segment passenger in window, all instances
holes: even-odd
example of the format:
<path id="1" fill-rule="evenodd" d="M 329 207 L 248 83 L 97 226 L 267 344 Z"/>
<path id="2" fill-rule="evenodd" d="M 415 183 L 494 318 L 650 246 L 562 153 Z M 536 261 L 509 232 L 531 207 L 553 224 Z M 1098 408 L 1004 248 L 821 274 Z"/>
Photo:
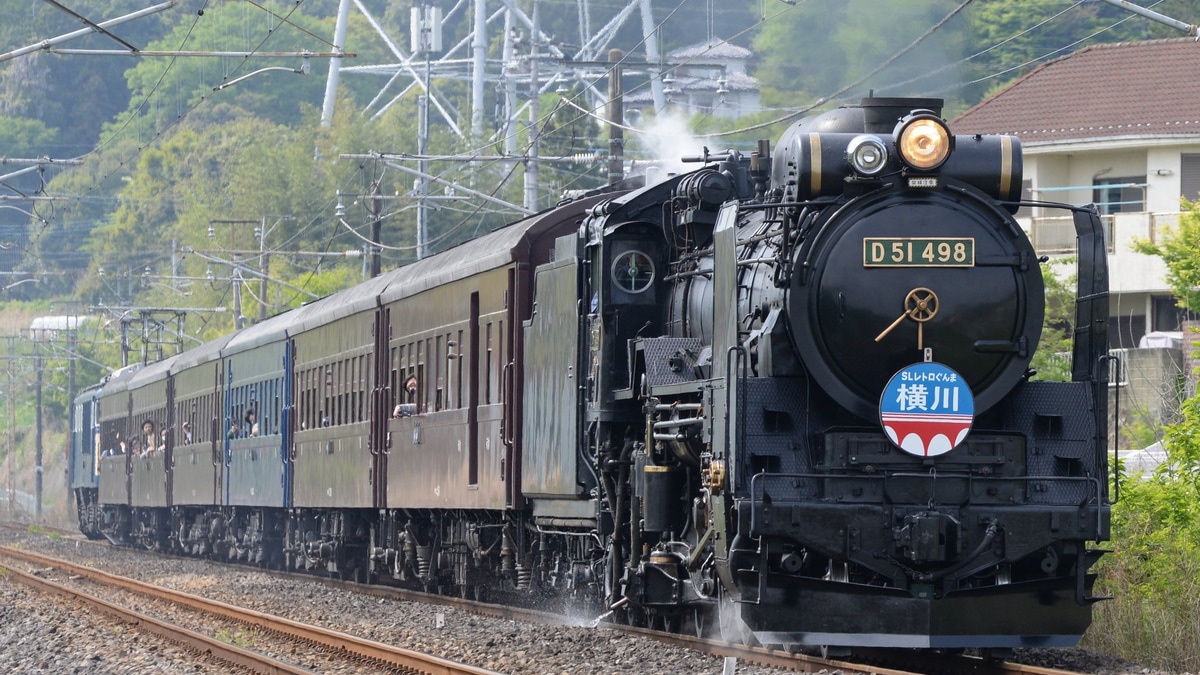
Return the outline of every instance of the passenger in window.
<path id="1" fill-rule="evenodd" d="M 254 409 L 248 409 L 244 417 L 245 427 L 248 431 L 250 437 L 255 437 L 259 435 L 259 427 Z"/>
<path id="2" fill-rule="evenodd" d="M 141 440 L 141 457 L 149 456 L 157 450 L 159 442 L 159 437 L 155 430 L 155 426 L 154 422 L 150 420 L 145 420 L 142 425 L 143 437 Z"/>
<path id="3" fill-rule="evenodd" d="M 183 439 L 185 444 L 192 444 L 192 431 L 190 423 L 186 421 L 182 423 Z"/>
<path id="4" fill-rule="evenodd" d="M 410 375 L 406 380 L 404 386 L 404 392 L 402 401 L 396 405 L 393 411 L 393 418 L 407 417 L 417 414 L 417 405 L 416 405 L 418 386 L 418 381 L 415 375 Z"/>
<path id="5" fill-rule="evenodd" d="M 240 430 L 236 419 L 231 422 L 230 427 L 227 433 L 227 437 L 230 439 L 238 438 L 240 434 Z"/>

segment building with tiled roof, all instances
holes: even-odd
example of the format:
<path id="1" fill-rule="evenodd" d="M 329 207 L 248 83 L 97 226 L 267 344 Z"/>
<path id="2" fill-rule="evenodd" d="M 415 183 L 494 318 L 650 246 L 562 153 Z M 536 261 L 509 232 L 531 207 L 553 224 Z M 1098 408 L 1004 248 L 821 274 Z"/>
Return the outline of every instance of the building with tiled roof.
<path id="1" fill-rule="evenodd" d="M 974 133 L 986 129 L 990 132 L 1017 135 L 1029 151 L 1043 145 L 1103 143 L 1141 144 L 1145 138 L 1180 140 L 1200 138 L 1200 43 L 1191 38 L 1095 45 L 1043 65 L 999 93 L 961 115 L 955 122 L 956 133 Z"/>
<path id="2" fill-rule="evenodd" d="M 1160 259 L 1131 251 L 1132 240 L 1152 238 L 1161 228 L 1173 226 L 1178 220 L 1181 196 L 1200 200 L 1200 44 L 1193 37 L 1092 46 L 1040 66 L 1011 85 L 950 122 L 955 134 L 1009 134 L 1020 138 L 1024 152 L 1024 180 L 1027 198 L 1078 204 L 1095 203 L 1101 211 L 1108 235 L 1111 297 L 1110 341 L 1114 347 L 1136 347 L 1148 332 L 1179 330 L 1181 322 L 1200 313 L 1200 308 L 1180 311 L 1165 282 L 1165 268 Z M 1074 233 L 1069 223 L 1044 216 L 1039 208 L 1022 211 L 1023 221 L 1039 251 L 1052 255 L 1074 253 Z"/>
<path id="3" fill-rule="evenodd" d="M 666 55 L 666 61 L 672 68 L 663 79 L 664 91 L 668 105 L 689 114 L 706 113 L 718 117 L 734 118 L 746 113 L 759 111 L 761 105 L 759 81 L 747 72 L 747 64 L 753 55 L 750 50 L 724 41 L 699 43 L 671 51 Z M 638 112 L 651 109 L 653 102 L 650 91 L 645 87 L 638 91 L 626 95 L 624 100 L 627 110 Z"/>

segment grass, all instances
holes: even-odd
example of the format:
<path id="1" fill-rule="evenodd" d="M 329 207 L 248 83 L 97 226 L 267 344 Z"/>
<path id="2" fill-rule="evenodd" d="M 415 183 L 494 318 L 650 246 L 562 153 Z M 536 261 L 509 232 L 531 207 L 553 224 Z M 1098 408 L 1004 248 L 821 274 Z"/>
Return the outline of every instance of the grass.
<path id="1" fill-rule="evenodd" d="M 214 637 L 220 641 L 240 648 L 247 649 L 253 648 L 254 643 L 252 634 L 244 631 L 239 628 L 232 632 L 227 629 L 222 629 L 217 632 Z"/>
<path id="2" fill-rule="evenodd" d="M 1103 559 L 1096 593 L 1115 597 L 1094 607 L 1093 622 L 1082 643 L 1083 647 L 1102 653 L 1119 656 L 1147 667 L 1174 672 L 1200 672 L 1200 562 L 1190 546 L 1161 546 L 1149 553 L 1135 553 L 1118 542 L 1117 551 Z"/>

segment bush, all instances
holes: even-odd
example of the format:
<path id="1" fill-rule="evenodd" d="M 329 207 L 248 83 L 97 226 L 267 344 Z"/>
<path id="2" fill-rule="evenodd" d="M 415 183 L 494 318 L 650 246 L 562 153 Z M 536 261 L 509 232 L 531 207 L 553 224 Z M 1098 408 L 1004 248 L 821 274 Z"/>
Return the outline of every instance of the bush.
<path id="1" fill-rule="evenodd" d="M 1200 543 L 1200 398 L 1193 398 L 1184 403 L 1184 420 L 1168 428 L 1164 441 L 1169 459 L 1151 476 L 1121 483 L 1121 500 L 1113 506 L 1112 519 L 1115 551 L 1101 560 L 1098 593 L 1116 596 L 1096 607 L 1094 624 L 1083 641 L 1085 646 L 1153 667 L 1178 672 L 1200 672 L 1200 655 L 1195 648 L 1200 639 Z"/>

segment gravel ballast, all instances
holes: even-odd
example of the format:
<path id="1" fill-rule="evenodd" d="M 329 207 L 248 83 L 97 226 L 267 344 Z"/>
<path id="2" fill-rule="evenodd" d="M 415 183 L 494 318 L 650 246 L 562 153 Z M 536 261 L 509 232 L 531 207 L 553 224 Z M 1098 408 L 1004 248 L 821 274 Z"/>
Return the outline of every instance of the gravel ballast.
<path id="1" fill-rule="evenodd" d="M 558 625 L 528 623 L 480 615 L 450 607 L 374 597 L 302 579 L 283 579 L 265 573 L 195 559 L 173 558 L 64 538 L 0 529 L 0 543 L 69 559 L 116 574 L 307 623 L 505 673 L 523 674 L 596 673 L 726 673 L 724 660 L 642 638 L 588 626 L 586 616 Z M 0 618 L 0 672 L 174 673 L 228 672 L 228 668 L 205 665 L 178 648 L 155 638 L 129 640 L 128 630 L 96 624 L 96 617 L 72 616 L 72 610 L 14 583 L 0 583 L 4 604 Z M 1019 660 L 1057 668 L 1109 675 L 1165 675 L 1132 664 L 1078 650 L 1020 650 Z M 315 664 L 320 672 L 374 672 L 366 666 Z M 765 675 L 784 671 L 739 663 L 735 672 L 744 675 Z"/>

